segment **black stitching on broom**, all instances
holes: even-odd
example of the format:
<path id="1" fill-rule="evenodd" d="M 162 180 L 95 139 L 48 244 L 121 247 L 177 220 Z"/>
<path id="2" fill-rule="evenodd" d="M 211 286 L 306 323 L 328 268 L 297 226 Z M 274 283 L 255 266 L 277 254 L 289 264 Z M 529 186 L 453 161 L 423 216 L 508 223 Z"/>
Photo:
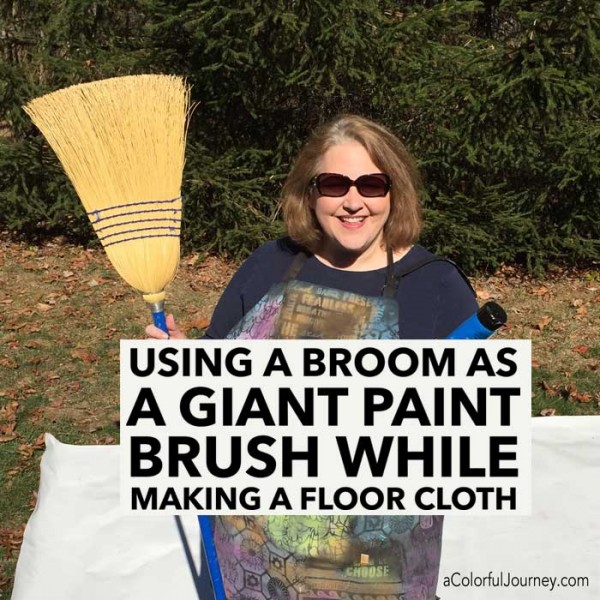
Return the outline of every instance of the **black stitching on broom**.
<path id="1" fill-rule="evenodd" d="M 174 213 L 181 212 L 181 208 L 172 208 L 168 209 L 154 209 L 139 211 L 134 211 L 105 216 L 106 217 L 98 217 L 94 220 L 90 219 L 93 225 L 95 225 L 100 222 L 106 220 L 133 215 L 143 215 L 151 213 L 163 213 L 165 212 L 170 213 Z M 100 231 L 97 228 L 96 231 Z"/>
<path id="2" fill-rule="evenodd" d="M 166 222 L 181 223 L 181 218 L 156 218 L 154 219 L 144 219 L 132 221 L 127 221 L 110 224 L 99 228 L 95 228 L 96 233 L 112 228 L 127 225 L 139 223 L 156 222 Z M 123 216 L 122 214 L 117 216 Z M 136 214 L 134 213 L 128 213 L 131 214 Z"/>
<path id="3" fill-rule="evenodd" d="M 174 237 L 178 238 L 181 236 L 178 234 L 161 234 L 157 235 L 153 235 L 139 236 L 111 242 L 107 244 L 103 244 L 104 248 L 114 245 L 135 240 L 144 239 L 154 238 L 167 237 Z"/>
<path id="4" fill-rule="evenodd" d="M 106 211 L 135 206 L 145 205 L 152 204 L 157 204 L 172 203 L 182 198 L 182 196 L 178 196 L 171 199 L 163 200 L 156 200 L 142 201 L 133 203 L 118 205 L 113 206 L 86 212 L 91 221 L 92 215 L 96 217 L 94 223 L 102 219 L 98 214 Z M 104 218 L 110 218 L 108 217 L 101 217 Z"/>
<path id="5" fill-rule="evenodd" d="M 175 231 L 179 232 L 179 227 L 162 226 L 164 227 L 151 227 L 135 229 L 118 232 L 106 235 L 102 237 L 99 236 L 99 241 L 103 242 L 109 238 L 123 235 L 145 231 L 160 230 L 164 230 Z"/>

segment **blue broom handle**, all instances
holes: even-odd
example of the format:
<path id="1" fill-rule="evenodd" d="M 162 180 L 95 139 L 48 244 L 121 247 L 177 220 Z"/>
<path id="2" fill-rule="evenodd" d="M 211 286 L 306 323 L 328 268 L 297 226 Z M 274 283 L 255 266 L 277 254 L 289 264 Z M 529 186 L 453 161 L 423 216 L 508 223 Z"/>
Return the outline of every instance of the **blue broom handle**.
<path id="1" fill-rule="evenodd" d="M 213 530 L 210 517 L 203 515 L 199 515 L 198 518 L 204 550 L 213 590 L 215 600 L 227 600 L 217 554 L 216 547 L 214 543 Z"/>
<path id="2" fill-rule="evenodd" d="M 212 525 L 209 517 L 205 515 L 199 515 L 198 517 L 202 541 L 204 547 L 206 559 L 214 594 L 215 600 L 226 600 L 226 596 L 213 537 Z M 166 316 L 164 310 L 156 310 L 156 306 L 151 307 L 153 321 L 154 325 L 163 331 L 168 334 L 168 329 L 166 323 Z"/>
<path id="3" fill-rule="evenodd" d="M 166 315 L 164 311 L 152 312 L 153 321 L 154 325 L 160 329 L 168 334 L 168 329 L 166 323 Z"/>

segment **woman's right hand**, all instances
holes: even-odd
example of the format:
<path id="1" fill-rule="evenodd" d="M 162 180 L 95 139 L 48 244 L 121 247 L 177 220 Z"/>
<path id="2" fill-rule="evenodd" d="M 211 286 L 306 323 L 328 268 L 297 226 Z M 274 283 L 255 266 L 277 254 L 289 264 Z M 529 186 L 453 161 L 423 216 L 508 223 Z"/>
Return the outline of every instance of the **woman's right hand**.
<path id="1" fill-rule="evenodd" d="M 177 325 L 172 314 L 167 314 L 166 321 L 168 332 L 168 334 L 154 325 L 148 325 L 146 328 L 146 334 L 148 338 L 164 340 L 169 339 L 187 339 L 187 337 Z"/>

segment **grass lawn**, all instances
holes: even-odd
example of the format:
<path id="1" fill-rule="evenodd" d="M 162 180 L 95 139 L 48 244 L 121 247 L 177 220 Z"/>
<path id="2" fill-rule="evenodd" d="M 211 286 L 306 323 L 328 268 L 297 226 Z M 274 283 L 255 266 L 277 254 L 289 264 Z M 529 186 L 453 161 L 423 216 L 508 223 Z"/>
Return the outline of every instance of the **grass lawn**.
<path id="1" fill-rule="evenodd" d="M 139 295 L 122 283 L 109 265 L 102 250 L 86 250 L 57 241 L 34 247 L 6 240 L 0 244 L 0 598 L 8 597 L 25 524 L 35 504 L 39 463 L 43 448 L 42 433 L 50 432 L 63 442 L 81 444 L 118 444 L 118 402 L 119 339 L 141 337 L 150 318 Z M 510 323 L 499 335 L 510 339 L 533 338 L 533 370 L 532 415 L 569 415 L 600 414 L 600 271 L 573 272 L 553 271 L 543 280 L 532 279 L 509 267 L 492 276 L 474 280 L 480 302 L 495 298 L 508 310 Z M 185 257 L 168 295 L 169 309 L 177 315 L 182 326 L 189 331 L 205 327 L 220 293 L 236 267 L 214 258 L 202 260 L 196 255 Z"/>

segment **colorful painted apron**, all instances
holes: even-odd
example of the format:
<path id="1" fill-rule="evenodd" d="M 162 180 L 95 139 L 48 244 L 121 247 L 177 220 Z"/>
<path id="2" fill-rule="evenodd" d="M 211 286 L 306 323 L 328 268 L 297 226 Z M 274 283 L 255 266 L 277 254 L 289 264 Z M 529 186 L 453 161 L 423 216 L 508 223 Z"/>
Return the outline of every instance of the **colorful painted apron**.
<path id="1" fill-rule="evenodd" d="M 216 518 L 214 537 L 228 600 L 309 600 L 324 599 L 357 600 L 434 600 L 441 552 L 442 516 L 329 516 L 221 516 Z M 398 307 L 395 296 L 392 254 L 388 252 L 387 274 L 381 297 L 368 297 L 294 280 L 307 256 L 299 254 L 281 283 L 273 286 L 251 311 L 247 313 L 228 335 L 228 339 L 398 339 Z"/>

